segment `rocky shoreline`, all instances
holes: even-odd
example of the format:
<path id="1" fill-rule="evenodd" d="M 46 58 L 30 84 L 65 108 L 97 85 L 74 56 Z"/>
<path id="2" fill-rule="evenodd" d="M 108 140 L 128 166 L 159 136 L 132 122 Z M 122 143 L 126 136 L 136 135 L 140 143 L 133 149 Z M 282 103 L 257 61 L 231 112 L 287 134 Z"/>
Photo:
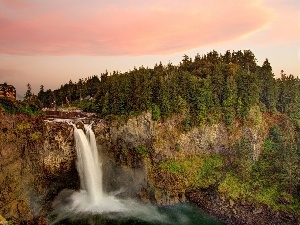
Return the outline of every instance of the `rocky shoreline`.
<path id="1" fill-rule="evenodd" d="M 284 212 L 280 211 L 276 212 L 270 209 L 264 205 L 254 205 L 249 202 L 243 201 L 235 201 L 231 199 L 227 199 L 221 196 L 214 190 L 208 189 L 204 190 L 199 190 L 187 191 L 186 196 L 189 201 L 194 203 L 203 210 L 210 215 L 218 219 L 226 224 L 237 225 L 281 225 L 285 224 L 292 225 L 300 225 L 300 218 L 294 215 L 288 214 Z"/>

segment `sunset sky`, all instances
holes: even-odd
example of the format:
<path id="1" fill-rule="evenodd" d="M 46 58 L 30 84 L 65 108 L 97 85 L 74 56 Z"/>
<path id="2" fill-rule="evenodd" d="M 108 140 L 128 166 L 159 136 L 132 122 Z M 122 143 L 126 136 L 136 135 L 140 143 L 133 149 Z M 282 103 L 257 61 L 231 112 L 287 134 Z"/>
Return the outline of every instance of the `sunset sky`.
<path id="1" fill-rule="evenodd" d="M 177 66 L 185 53 L 192 58 L 198 53 L 201 55 L 213 50 L 223 53 L 227 50 L 239 50 L 250 49 L 255 54 L 260 66 L 267 57 L 272 65 L 275 76 L 279 77 L 281 69 L 287 74 L 300 75 L 300 0 L 233 0 L 227 1 L 209 0 L 83 0 L 0 0 L 0 83 L 6 82 L 15 86 L 18 94 L 23 96 L 26 90 L 26 84 L 31 83 L 34 93 L 38 93 L 40 85 L 44 85 L 46 89 L 55 89 L 70 80 L 74 82 L 86 77 L 116 70 L 124 72 L 139 66 L 152 67 L 161 61 L 163 64 L 172 63 Z"/>

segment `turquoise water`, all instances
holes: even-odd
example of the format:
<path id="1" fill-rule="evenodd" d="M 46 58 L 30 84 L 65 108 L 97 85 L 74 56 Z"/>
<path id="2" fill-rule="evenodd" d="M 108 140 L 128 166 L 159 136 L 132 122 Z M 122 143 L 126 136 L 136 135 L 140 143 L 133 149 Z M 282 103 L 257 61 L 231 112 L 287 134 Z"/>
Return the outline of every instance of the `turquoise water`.
<path id="1" fill-rule="evenodd" d="M 190 204 L 177 204 L 179 205 L 164 207 L 157 207 L 158 212 L 163 215 L 164 219 L 157 220 L 156 218 L 151 218 L 151 221 L 144 221 L 140 218 L 138 219 L 127 217 L 123 215 L 121 217 L 117 214 L 96 215 L 82 214 L 79 215 L 77 214 L 70 215 L 66 218 L 60 221 L 52 224 L 59 225 L 222 225 L 222 223 L 213 218 L 212 218 L 199 209 L 194 206 Z"/>

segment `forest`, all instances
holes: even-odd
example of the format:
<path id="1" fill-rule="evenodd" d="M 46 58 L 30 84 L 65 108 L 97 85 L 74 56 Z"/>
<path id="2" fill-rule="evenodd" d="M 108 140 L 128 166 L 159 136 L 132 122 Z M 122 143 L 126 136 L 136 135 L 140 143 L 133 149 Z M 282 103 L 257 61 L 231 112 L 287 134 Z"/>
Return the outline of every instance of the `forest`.
<path id="1" fill-rule="evenodd" d="M 80 107 L 86 111 L 96 112 L 101 118 L 110 115 L 126 115 L 137 114 L 143 111 L 152 110 L 153 118 L 157 120 L 168 117 L 175 113 L 183 113 L 189 117 L 190 123 L 197 124 L 222 120 L 229 125 L 235 118 L 242 119 L 246 118 L 252 106 L 258 106 L 260 110 L 272 113 L 278 112 L 286 114 L 294 120 L 300 119 L 300 105 L 299 78 L 292 75 L 287 75 L 281 70 L 281 78 L 275 79 L 270 63 L 267 58 L 260 67 L 254 55 L 250 50 L 228 52 L 223 54 L 213 51 L 201 56 L 199 54 L 193 59 L 185 55 L 179 65 L 175 66 L 170 63 L 167 65 L 157 64 L 152 68 L 139 67 L 124 73 L 115 71 L 109 75 L 107 71 L 99 76 L 95 75 L 75 82 L 70 81 L 54 91 L 44 89 L 42 84 L 38 96 L 32 95 L 30 84 L 24 98 L 37 108 L 52 107 L 54 102 L 56 106 L 71 105 Z"/>

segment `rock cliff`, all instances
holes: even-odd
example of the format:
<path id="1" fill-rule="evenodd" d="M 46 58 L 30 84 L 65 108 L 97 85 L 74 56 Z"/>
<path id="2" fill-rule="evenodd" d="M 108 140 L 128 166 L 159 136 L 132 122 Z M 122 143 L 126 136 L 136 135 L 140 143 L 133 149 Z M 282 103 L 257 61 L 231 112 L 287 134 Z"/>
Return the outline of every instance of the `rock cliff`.
<path id="1" fill-rule="evenodd" d="M 51 206 L 51 202 L 60 190 L 69 187 L 71 188 L 78 187 L 79 183 L 75 165 L 75 160 L 73 141 L 73 132 L 72 127 L 66 124 L 48 123 L 39 117 L 32 117 L 21 115 L 8 115 L 2 114 L 0 122 L 0 214 L 8 221 L 13 221 L 16 225 L 22 222 L 37 221 L 39 217 L 45 215 Z"/>
<path id="2" fill-rule="evenodd" d="M 246 139 L 249 146 L 241 153 L 250 158 L 245 163 L 258 161 L 261 153 L 263 144 L 269 133 L 270 127 L 284 119 L 279 116 L 275 118 L 266 115 L 264 119 L 262 114 L 252 113 L 247 123 L 235 122 L 229 129 L 222 123 L 194 127 L 189 130 L 184 129 L 185 116 L 176 115 L 163 121 L 153 121 L 150 112 L 126 120 L 100 121 L 93 126 L 100 149 L 110 160 L 109 164 L 120 166 L 128 179 L 123 185 L 131 188 L 131 184 L 135 189 L 135 193 L 141 199 L 163 205 L 173 204 L 186 201 L 195 202 L 202 208 L 226 222 L 234 224 L 256 224 L 256 220 L 263 224 L 268 224 L 268 221 L 273 221 L 273 225 L 285 223 L 296 224 L 300 221 L 298 216 L 280 211 L 274 211 L 263 204 L 254 205 L 251 201 L 247 203 L 243 200 L 227 198 L 218 192 L 216 185 L 218 176 L 224 176 L 224 169 L 232 164 L 232 159 L 236 156 L 232 146 L 240 140 Z M 225 159 L 222 166 L 220 155 Z M 115 177 L 119 173 L 114 173 Z M 138 177 L 138 182 L 134 181 Z"/>
<path id="3" fill-rule="evenodd" d="M 152 120 L 150 112 L 129 119 L 123 123 L 115 121 L 110 122 L 102 121 L 94 124 L 94 128 L 100 149 L 110 156 L 117 164 L 131 168 L 142 170 L 146 180 L 147 185 L 143 186 L 141 195 L 145 195 L 159 204 L 171 204 L 185 201 L 185 192 L 190 184 L 188 180 L 179 180 L 171 182 L 170 174 L 164 173 L 158 168 L 162 162 L 167 162 L 171 160 L 177 161 L 184 160 L 188 158 L 199 157 L 204 159 L 208 156 L 229 151 L 230 145 L 240 136 L 245 136 L 249 138 L 252 147 L 254 160 L 258 157 L 260 150 L 261 143 L 265 135 L 261 127 L 235 127 L 236 131 L 235 135 L 229 133 L 226 127 L 222 123 L 209 125 L 201 127 L 194 127 L 188 131 L 183 130 L 184 117 L 178 115 L 160 122 Z M 162 180 L 170 182 L 161 183 Z"/>

